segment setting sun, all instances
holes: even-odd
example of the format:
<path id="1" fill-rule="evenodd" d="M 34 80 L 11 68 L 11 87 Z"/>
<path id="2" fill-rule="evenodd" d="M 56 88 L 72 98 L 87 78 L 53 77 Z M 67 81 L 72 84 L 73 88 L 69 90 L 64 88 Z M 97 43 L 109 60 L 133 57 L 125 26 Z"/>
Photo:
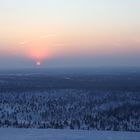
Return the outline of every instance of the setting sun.
<path id="1" fill-rule="evenodd" d="M 39 62 L 38 60 L 36 63 L 37 66 L 40 66 L 41 64 L 40 60 Z"/>

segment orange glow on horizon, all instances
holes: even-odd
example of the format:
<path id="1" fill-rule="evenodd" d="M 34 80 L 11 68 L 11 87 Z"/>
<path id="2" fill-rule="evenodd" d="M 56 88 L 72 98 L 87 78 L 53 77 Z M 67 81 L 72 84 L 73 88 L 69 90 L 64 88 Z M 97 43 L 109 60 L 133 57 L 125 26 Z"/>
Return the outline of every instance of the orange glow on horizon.
<path id="1" fill-rule="evenodd" d="M 48 50 L 44 48 L 45 49 L 41 48 L 34 48 L 30 49 L 30 51 L 28 53 L 28 58 L 33 59 L 36 63 L 36 65 L 41 65 L 41 62 L 48 59 L 52 56 L 49 50 Z"/>
<path id="2" fill-rule="evenodd" d="M 52 58 L 52 52 L 50 48 L 47 46 L 51 46 L 48 44 L 48 40 L 37 39 L 37 38 L 33 40 L 26 44 L 26 57 L 28 57 L 28 58 L 33 60 L 37 63 L 38 62 L 40 62 L 41 65 L 41 62 L 45 60 L 50 58 L 51 56 Z"/>

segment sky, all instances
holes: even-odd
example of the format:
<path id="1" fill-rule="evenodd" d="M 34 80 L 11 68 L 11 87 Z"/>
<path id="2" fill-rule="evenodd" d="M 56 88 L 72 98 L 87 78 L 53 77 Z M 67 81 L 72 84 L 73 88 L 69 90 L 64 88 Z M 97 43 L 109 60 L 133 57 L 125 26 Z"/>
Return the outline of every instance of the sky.
<path id="1" fill-rule="evenodd" d="M 44 67 L 76 67 L 117 66 L 140 66 L 139 60 L 140 58 L 140 7 L 139 9 L 140 0 L 0 0 L 0 68 L 17 68 L 36 67 L 36 65 Z"/>

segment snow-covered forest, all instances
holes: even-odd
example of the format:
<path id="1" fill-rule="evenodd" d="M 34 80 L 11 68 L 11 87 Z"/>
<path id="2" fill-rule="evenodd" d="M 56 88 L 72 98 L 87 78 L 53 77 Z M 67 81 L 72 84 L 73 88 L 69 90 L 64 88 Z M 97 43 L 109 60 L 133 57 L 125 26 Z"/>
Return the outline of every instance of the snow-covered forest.
<path id="1" fill-rule="evenodd" d="M 28 128 L 47 128 L 66 129 L 64 128 L 71 129 L 101 130 L 130 131 L 140 131 L 140 97 L 139 93 L 135 92 L 106 92 L 85 90 L 67 89 L 61 89 L 57 90 L 50 90 L 43 92 L 23 92 L 17 93 L 19 92 L 0 93 L 0 127 Z"/>
<path id="2" fill-rule="evenodd" d="M 79 72 L 75 74 L 69 73 L 62 73 L 57 75 L 53 74 L 46 74 L 46 71 L 39 73 L 32 73 L 34 72 L 29 73 L 22 71 L 22 73 L 17 74 L 16 72 L 12 74 L 8 72 L 0 75 L 0 128 L 6 127 L 19 128 L 45 128 L 68 129 L 95 130 L 104 130 L 127 131 L 140 131 L 140 75 L 139 73 L 129 73 L 125 74 L 123 73 L 107 74 L 93 74 L 81 73 Z"/>

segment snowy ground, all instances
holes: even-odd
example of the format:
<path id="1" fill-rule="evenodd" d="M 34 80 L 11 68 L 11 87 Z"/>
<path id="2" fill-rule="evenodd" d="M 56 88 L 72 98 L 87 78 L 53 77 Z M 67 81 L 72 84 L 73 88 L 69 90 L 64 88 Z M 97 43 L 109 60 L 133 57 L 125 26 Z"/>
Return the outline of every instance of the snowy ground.
<path id="1" fill-rule="evenodd" d="M 126 132 L 111 132 L 93 131 L 69 130 L 62 130 L 44 129 L 45 130 L 39 129 L 11 129 L 1 128 L 0 131 L 0 140 L 139 140 L 140 138 L 140 133 Z"/>

